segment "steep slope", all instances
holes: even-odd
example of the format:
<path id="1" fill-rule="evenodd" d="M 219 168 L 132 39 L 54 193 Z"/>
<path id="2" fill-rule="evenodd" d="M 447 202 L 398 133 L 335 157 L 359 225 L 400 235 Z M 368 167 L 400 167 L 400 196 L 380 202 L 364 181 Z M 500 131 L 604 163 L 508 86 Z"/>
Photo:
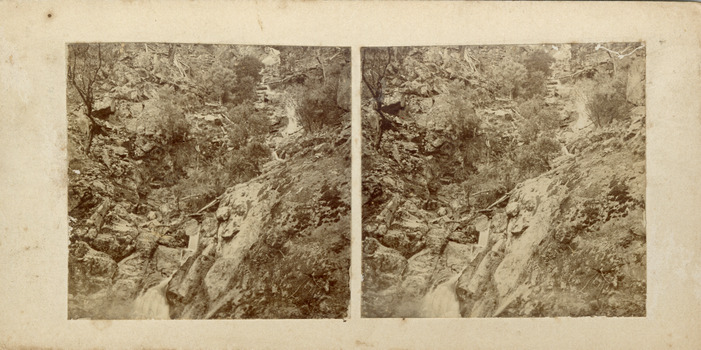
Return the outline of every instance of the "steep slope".
<path id="1" fill-rule="evenodd" d="M 346 316 L 348 298 L 349 238 L 350 120 L 347 103 L 349 88 L 340 85 L 348 82 L 347 52 L 334 48 L 317 50 L 311 59 L 302 48 L 287 48 L 162 44 L 106 45 L 102 50 L 114 49 L 114 61 L 101 75 L 95 108 L 99 132 L 94 136 L 90 153 L 84 149 L 89 120 L 70 86 L 68 90 L 69 152 L 69 318 L 338 318 Z M 317 98 L 339 117 L 312 132 L 302 128 L 300 107 L 305 105 L 304 94 L 322 84 L 325 94 Z M 248 76 L 260 76 L 256 84 L 236 78 L 244 75 L 244 61 L 254 62 Z M 281 61 L 297 63 L 292 71 L 281 68 Z M 241 102 L 221 102 L 239 98 Z M 318 69 L 322 61 L 326 70 Z"/>
<path id="2" fill-rule="evenodd" d="M 646 273 L 645 210 L 645 124 L 643 56 L 626 57 L 612 71 L 608 56 L 591 45 L 561 45 L 551 52 L 538 47 L 415 48 L 395 51 L 383 83 L 383 106 L 396 104 L 398 111 L 383 109 L 379 115 L 376 102 L 366 98 L 363 113 L 364 130 L 363 169 L 363 315 L 367 317 L 440 317 L 645 316 Z M 519 91 L 535 97 L 513 99 L 507 96 L 517 90 L 505 90 L 499 71 L 505 67 L 526 72 L 513 59 L 542 57 L 542 49 L 554 58 L 549 78 L 537 78 L 537 84 L 525 79 Z M 609 80 L 624 81 L 624 106 L 636 106 L 622 118 L 595 125 L 590 116 L 590 101 L 608 98 L 597 94 L 598 85 Z M 473 131 L 458 134 L 467 122 Z"/>
<path id="3" fill-rule="evenodd" d="M 312 147 L 303 147 L 298 152 L 288 151 L 285 161 L 275 161 L 263 175 L 229 189 L 223 196 L 216 212 L 219 223 L 206 233 L 196 252 L 180 267 L 167 287 L 168 300 L 174 306 L 170 314 L 175 318 L 305 318 L 309 315 L 325 318 L 343 317 L 347 309 L 350 235 L 349 136 L 349 128 L 339 135 L 305 139 Z"/>

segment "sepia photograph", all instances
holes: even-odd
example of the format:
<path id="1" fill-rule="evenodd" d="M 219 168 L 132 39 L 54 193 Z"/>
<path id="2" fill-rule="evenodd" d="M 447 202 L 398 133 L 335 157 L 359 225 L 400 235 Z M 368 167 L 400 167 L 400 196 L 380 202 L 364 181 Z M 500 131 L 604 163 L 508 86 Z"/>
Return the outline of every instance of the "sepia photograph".
<path id="1" fill-rule="evenodd" d="M 552 317 L 646 317 L 647 263 L 646 226 L 646 48 L 643 42 L 603 42 L 597 43 L 475 46 L 366 47 L 361 49 L 363 146 L 362 151 L 362 316 L 367 318 Z"/>
<path id="2" fill-rule="evenodd" d="M 493 1 L 146 1 L 0 0 L 0 297 L 0 349 L 701 349 L 701 240 L 698 236 L 701 162 L 701 84 L 700 7 L 685 2 Z"/>
<path id="3" fill-rule="evenodd" d="M 68 319 L 294 319 L 347 317 L 350 297 L 350 48 L 330 47 L 219 45 L 151 42 L 147 43 L 69 43 L 66 47 L 66 112 L 68 131 Z"/>

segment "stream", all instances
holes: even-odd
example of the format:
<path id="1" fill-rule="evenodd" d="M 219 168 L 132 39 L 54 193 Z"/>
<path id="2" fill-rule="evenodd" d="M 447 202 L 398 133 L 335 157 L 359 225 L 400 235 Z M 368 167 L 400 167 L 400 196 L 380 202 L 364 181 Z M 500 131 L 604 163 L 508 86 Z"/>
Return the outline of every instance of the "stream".
<path id="1" fill-rule="evenodd" d="M 131 319 L 144 319 L 165 320 L 170 319 L 169 306 L 165 293 L 167 286 L 171 279 L 170 277 L 165 279 L 157 285 L 150 288 L 136 298 L 132 312 Z"/>
<path id="2" fill-rule="evenodd" d="M 458 280 L 461 274 L 457 274 L 445 282 L 438 285 L 430 292 L 424 296 L 419 313 L 420 317 L 431 318 L 460 318 L 460 306 L 455 291 Z"/>

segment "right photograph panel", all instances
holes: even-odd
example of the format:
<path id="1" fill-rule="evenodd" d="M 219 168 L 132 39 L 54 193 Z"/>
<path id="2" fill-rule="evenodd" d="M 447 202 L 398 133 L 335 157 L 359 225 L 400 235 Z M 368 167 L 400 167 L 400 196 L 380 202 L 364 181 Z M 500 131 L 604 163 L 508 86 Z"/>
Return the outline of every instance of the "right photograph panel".
<path id="1" fill-rule="evenodd" d="M 362 48 L 362 121 L 363 125 L 362 184 L 363 205 L 362 316 L 372 318 L 405 317 L 580 317 L 584 316 L 641 317 L 646 315 L 645 140 L 645 43 L 605 43 L 480 46 L 383 47 Z"/>

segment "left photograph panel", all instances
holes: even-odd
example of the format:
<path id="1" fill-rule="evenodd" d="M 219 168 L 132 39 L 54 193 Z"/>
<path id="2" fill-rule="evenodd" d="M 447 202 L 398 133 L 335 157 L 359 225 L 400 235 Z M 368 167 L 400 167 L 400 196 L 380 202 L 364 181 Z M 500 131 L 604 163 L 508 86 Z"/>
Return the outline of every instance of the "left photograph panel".
<path id="1" fill-rule="evenodd" d="M 66 45 L 68 164 L 68 319 L 279 319 L 346 318 L 349 310 L 350 224 L 350 129 L 351 69 L 349 48 L 148 43 L 78 43 Z"/>

